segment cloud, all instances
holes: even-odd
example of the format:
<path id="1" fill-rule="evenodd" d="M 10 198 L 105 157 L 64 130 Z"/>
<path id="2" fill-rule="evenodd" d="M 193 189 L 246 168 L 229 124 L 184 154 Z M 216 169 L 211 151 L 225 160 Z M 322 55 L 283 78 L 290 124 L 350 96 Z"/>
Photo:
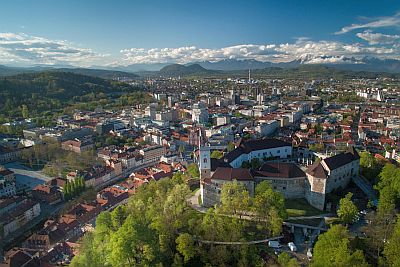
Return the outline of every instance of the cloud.
<path id="1" fill-rule="evenodd" d="M 124 49 L 120 51 L 122 54 L 122 62 L 124 65 L 131 64 L 166 63 L 179 63 L 184 64 L 199 61 L 211 61 L 213 62 L 226 59 L 253 59 L 261 61 L 286 62 L 299 59 L 309 63 L 337 63 L 348 62 L 350 58 L 355 64 L 359 58 L 366 57 L 364 56 L 383 58 L 394 58 L 398 59 L 400 54 L 400 46 L 395 45 L 389 46 L 375 46 L 365 45 L 358 43 L 348 44 L 336 41 L 313 41 L 306 38 L 301 38 L 293 43 L 275 44 L 262 44 L 264 45 L 249 44 L 232 46 L 214 49 L 208 48 L 199 48 L 195 46 L 191 46 L 174 48 L 150 48 L 152 49 L 136 48 Z"/>
<path id="2" fill-rule="evenodd" d="M 400 12 L 398 13 L 397 13 L 393 16 L 381 17 L 371 20 L 370 22 L 358 24 L 352 24 L 348 26 L 343 27 L 340 31 L 335 32 L 335 34 L 343 34 L 358 29 L 370 29 L 374 28 L 393 27 L 399 27 L 400 25 Z"/>
<path id="3" fill-rule="evenodd" d="M 136 48 L 124 49 L 120 51 L 123 56 L 123 60 L 128 63 L 185 63 L 197 61 L 217 61 L 225 59 L 255 59 L 263 61 L 274 58 L 273 57 L 275 46 L 274 44 L 264 45 L 242 44 L 244 45 L 238 45 L 215 49 L 205 48 L 197 48 L 196 46 L 192 46 L 173 48 L 151 48 L 153 49 Z"/>
<path id="4" fill-rule="evenodd" d="M 102 55 L 94 52 L 90 49 L 77 47 L 67 41 L 53 40 L 29 35 L 22 33 L 0 33 L 0 62 L 3 64 L 7 64 L 11 63 L 28 65 L 41 64 L 55 65 L 58 64 L 69 64 L 77 66 L 89 66 L 97 62 L 102 62 L 107 55 Z"/>
<path id="5" fill-rule="evenodd" d="M 366 41 L 371 45 L 382 44 L 392 44 L 396 42 L 400 41 L 400 35 L 391 35 L 379 33 L 374 33 L 368 30 L 361 33 L 357 33 L 356 36 Z"/>

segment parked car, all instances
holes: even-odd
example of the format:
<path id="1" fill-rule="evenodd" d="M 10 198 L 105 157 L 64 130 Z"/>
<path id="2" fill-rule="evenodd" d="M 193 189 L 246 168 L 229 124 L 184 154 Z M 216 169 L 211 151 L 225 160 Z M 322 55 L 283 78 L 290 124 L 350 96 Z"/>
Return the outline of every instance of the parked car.
<path id="1" fill-rule="evenodd" d="M 268 244 L 269 247 L 272 248 L 278 249 L 282 247 L 280 243 L 278 242 L 280 241 L 269 241 Z"/>
<path id="2" fill-rule="evenodd" d="M 296 252 L 297 251 L 297 247 L 296 246 L 293 242 L 289 242 L 288 245 L 288 246 L 292 252 Z"/>

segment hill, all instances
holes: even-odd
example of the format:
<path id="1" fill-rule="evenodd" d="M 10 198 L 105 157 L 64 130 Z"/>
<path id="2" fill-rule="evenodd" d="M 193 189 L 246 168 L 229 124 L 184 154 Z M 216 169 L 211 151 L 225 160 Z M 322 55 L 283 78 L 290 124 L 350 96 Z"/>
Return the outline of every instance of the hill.
<path id="1" fill-rule="evenodd" d="M 177 64 L 173 64 L 164 67 L 159 71 L 155 74 L 157 74 L 161 76 L 169 76 L 173 77 L 180 76 L 192 76 L 207 75 L 214 74 L 218 73 L 218 71 L 210 70 L 208 70 L 204 68 L 198 64 L 194 64 L 186 66 L 185 65 Z"/>
<path id="2" fill-rule="evenodd" d="M 97 69 L 79 68 L 59 68 L 61 69 L 56 69 L 53 71 L 66 72 L 67 72 L 89 76 L 98 77 L 105 79 L 135 79 L 139 77 L 139 75 L 132 73 L 120 71 L 112 70 Z"/>
<path id="3" fill-rule="evenodd" d="M 139 77 L 138 75 L 130 72 L 126 72 L 117 70 L 95 69 L 87 68 L 65 68 L 67 67 L 60 68 L 44 66 L 26 67 L 12 67 L 0 65 L 0 76 L 11 76 L 20 74 L 25 73 L 31 73 L 47 71 L 63 72 L 67 72 L 89 76 L 98 77 L 105 79 L 135 79 Z"/>
<path id="4" fill-rule="evenodd" d="M 137 89 L 127 84 L 95 77 L 82 75 L 69 72 L 51 71 L 45 72 L 40 72 L 26 73 L 13 76 L 0 77 L 0 117 L 6 118 L 21 116 L 22 105 L 26 105 L 29 111 L 33 111 L 37 113 L 49 111 L 56 109 L 62 108 L 69 104 L 83 101 L 87 106 L 90 101 L 95 102 L 99 105 L 101 97 L 108 93 L 123 92 L 133 92 Z M 36 115 L 30 112 L 29 116 Z"/>

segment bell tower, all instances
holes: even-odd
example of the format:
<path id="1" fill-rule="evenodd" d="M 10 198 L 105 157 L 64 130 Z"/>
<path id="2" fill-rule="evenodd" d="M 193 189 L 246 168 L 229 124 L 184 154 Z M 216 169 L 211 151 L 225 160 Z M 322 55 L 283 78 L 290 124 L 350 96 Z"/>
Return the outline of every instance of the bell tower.
<path id="1" fill-rule="evenodd" d="M 201 180 L 203 180 L 211 177 L 211 156 L 210 149 L 207 147 L 200 147 L 199 163 L 200 175 Z"/>

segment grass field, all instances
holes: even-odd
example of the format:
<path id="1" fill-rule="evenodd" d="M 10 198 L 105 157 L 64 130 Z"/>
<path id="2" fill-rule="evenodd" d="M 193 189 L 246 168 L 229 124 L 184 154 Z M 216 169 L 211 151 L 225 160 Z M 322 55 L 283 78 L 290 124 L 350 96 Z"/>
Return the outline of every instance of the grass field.
<path id="1" fill-rule="evenodd" d="M 317 209 L 312 206 L 304 199 L 288 199 L 286 200 L 285 201 L 286 209 L 289 217 L 308 216 L 318 215 L 326 212 L 322 211 L 321 211 Z"/>

